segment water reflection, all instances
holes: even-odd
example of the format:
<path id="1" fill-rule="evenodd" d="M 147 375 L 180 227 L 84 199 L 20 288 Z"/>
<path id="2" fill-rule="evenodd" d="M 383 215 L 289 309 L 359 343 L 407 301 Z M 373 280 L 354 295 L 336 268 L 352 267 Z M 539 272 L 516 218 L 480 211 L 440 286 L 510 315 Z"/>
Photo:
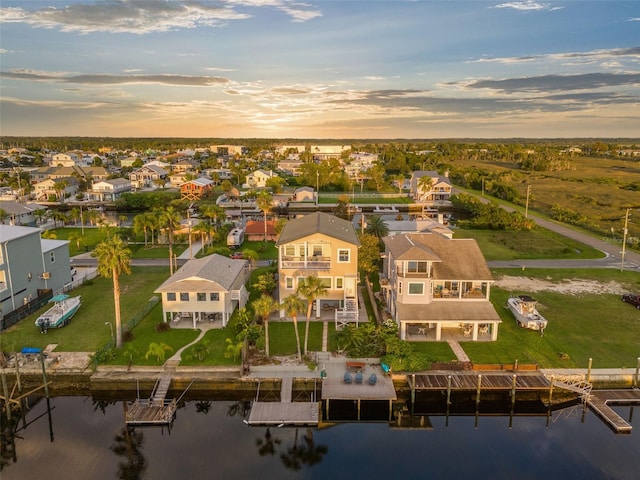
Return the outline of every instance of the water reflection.
<path id="1" fill-rule="evenodd" d="M 395 409 L 393 422 L 336 423 L 317 428 L 263 428 L 244 425 L 252 402 L 241 399 L 230 401 L 195 398 L 183 400 L 171 428 L 141 427 L 125 428 L 124 400 L 84 397 L 53 397 L 49 406 L 44 399 L 30 406 L 23 416 L 15 414 L 9 422 L 3 410 L 2 427 L 2 479 L 46 478 L 137 479 L 213 478 L 232 479 L 259 478 L 263 480 L 297 478 L 380 478 L 384 476 L 415 478 L 421 476 L 436 478 L 558 478 L 569 479 L 600 478 L 635 479 L 640 468 L 640 425 L 631 407 L 618 407 L 618 412 L 635 425 L 632 435 L 615 435 L 593 414 L 579 406 L 552 412 L 549 422 L 545 415 L 526 416 L 522 413 L 486 416 L 466 415 L 410 415 L 407 410 Z"/>

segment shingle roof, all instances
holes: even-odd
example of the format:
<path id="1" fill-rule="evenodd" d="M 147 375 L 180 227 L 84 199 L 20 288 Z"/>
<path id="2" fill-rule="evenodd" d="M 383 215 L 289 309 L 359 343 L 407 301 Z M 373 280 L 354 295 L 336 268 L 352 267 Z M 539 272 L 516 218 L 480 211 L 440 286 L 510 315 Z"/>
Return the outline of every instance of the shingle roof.
<path id="1" fill-rule="evenodd" d="M 315 212 L 310 214 L 286 223 L 276 244 L 281 245 L 303 238 L 316 233 L 321 233 L 328 236 L 359 246 L 360 244 L 357 234 L 351 222 L 339 218 L 322 212 Z"/>
<path id="2" fill-rule="evenodd" d="M 234 282 L 238 276 L 246 266 L 248 262 L 245 260 L 236 260 L 217 254 L 212 255 L 197 259 L 190 260 L 186 263 L 159 287 L 154 292 L 181 292 L 208 291 L 220 289 L 228 291 L 232 287 Z"/>
<path id="3" fill-rule="evenodd" d="M 478 246 L 474 239 L 451 239 L 435 233 L 424 233 L 422 234 L 411 234 L 397 235 L 383 238 L 383 242 L 395 260 L 424 260 L 433 262 L 433 275 L 434 279 L 485 280 L 492 280 L 492 275 Z"/>
<path id="4" fill-rule="evenodd" d="M 440 321 L 444 321 L 468 323 L 487 323 L 492 322 L 501 323 L 501 319 L 490 302 L 470 302 L 433 302 L 426 304 L 406 304 L 398 303 L 396 307 L 398 313 L 398 317 L 405 321 L 429 322 Z"/>

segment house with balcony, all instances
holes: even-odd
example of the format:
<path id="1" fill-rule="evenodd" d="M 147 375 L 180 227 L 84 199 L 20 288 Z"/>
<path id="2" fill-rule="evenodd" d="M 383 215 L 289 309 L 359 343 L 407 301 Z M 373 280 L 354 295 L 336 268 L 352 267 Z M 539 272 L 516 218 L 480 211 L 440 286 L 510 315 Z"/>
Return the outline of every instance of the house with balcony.
<path id="1" fill-rule="evenodd" d="M 277 174 L 270 170 L 269 171 L 261 169 L 255 171 L 250 173 L 246 176 L 246 180 L 244 186 L 246 188 L 266 188 L 266 184 L 269 179 L 274 178 L 279 176 Z"/>
<path id="2" fill-rule="evenodd" d="M 211 326 L 221 328 L 226 326 L 235 308 L 243 308 L 248 301 L 249 293 L 245 286 L 250 274 L 249 262 L 245 260 L 236 260 L 217 254 L 213 254 L 202 258 L 189 260 L 161 285 L 154 291 L 162 296 L 163 322 L 170 322 L 174 327 L 185 323 L 196 330 L 199 322 L 210 322 Z"/>
<path id="3" fill-rule="evenodd" d="M 490 300 L 490 292 L 493 278 L 475 239 L 452 239 L 436 233 L 395 235 L 383 238 L 385 249 L 380 283 L 387 309 L 392 319 L 399 325 L 400 339 L 414 341 L 443 341 L 448 339 L 463 341 L 497 341 L 498 327 L 501 321 Z"/>
<path id="4" fill-rule="evenodd" d="M 116 179 L 105 180 L 93 183 L 90 191 L 88 191 L 89 200 L 94 200 L 102 202 L 112 202 L 116 200 L 124 193 L 131 192 L 132 188 L 130 180 L 122 178 L 114 178 Z"/>
<path id="5" fill-rule="evenodd" d="M 208 178 L 201 177 L 184 182 L 180 186 L 181 198 L 193 201 L 195 201 L 212 195 L 215 182 Z"/>
<path id="6" fill-rule="evenodd" d="M 161 182 L 166 183 L 169 173 L 168 171 L 161 167 L 149 164 L 147 164 L 133 171 L 129 176 L 132 186 L 137 189 L 155 187 Z"/>
<path id="7" fill-rule="evenodd" d="M 435 171 L 413 171 L 410 182 L 410 195 L 415 201 L 436 207 L 449 204 L 452 191 L 452 186 L 448 174 L 440 175 Z M 426 176 L 426 180 L 421 179 Z"/>
<path id="8" fill-rule="evenodd" d="M 334 216 L 321 212 L 314 212 L 286 223 L 276 244 L 278 251 L 279 297 L 280 302 L 295 292 L 301 280 L 309 276 L 317 276 L 327 288 L 326 294 L 316 300 L 315 306 L 316 318 L 320 317 L 322 312 L 333 315 L 337 326 L 350 322 L 358 322 L 358 297 L 357 293 L 358 275 L 358 249 L 360 243 L 352 223 Z"/>

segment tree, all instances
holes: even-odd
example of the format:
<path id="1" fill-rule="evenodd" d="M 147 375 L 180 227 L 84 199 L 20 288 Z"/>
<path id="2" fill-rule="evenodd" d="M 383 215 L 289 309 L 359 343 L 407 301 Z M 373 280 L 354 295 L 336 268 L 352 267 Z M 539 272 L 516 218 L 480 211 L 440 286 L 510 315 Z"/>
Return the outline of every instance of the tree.
<path id="1" fill-rule="evenodd" d="M 126 246 L 125 242 L 120 238 L 114 235 L 97 245 L 92 255 L 96 257 L 98 261 L 98 270 L 101 276 L 106 277 L 111 276 L 113 281 L 113 289 L 115 309 L 116 348 L 120 348 L 122 344 L 121 317 L 120 306 L 120 289 L 119 276 L 122 274 L 131 274 L 130 268 L 131 252 Z"/>
<path id="2" fill-rule="evenodd" d="M 257 207 L 263 212 L 264 228 L 264 237 L 263 241 L 266 242 L 267 240 L 267 213 L 271 210 L 273 202 L 273 197 L 268 191 L 264 190 L 257 196 L 256 201 Z"/>
<path id="3" fill-rule="evenodd" d="M 160 224 L 167 232 L 167 236 L 169 247 L 170 273 L 172 276 L 173 272 L 173 245 L 174 231 L 180 226 L 180 215 L 173 206 L 169 206 L 160 214 Z"/>
<path id="4" fill-rule="evenodd" d="M 264 294 L 271 294 L 275 290 L 276 286 L 276 282 L 273 274 L 269 272 L 269 273 L 262 274 L 257 277 L 256 283 L 251 284 L 253 288 Z"/>
<path id="5" fill-rule="evenodd" d="M 145 358 L 148 359 L 151 357 L 155 357 L 158 363 L 164 363 L 165 359 L 166 352 L 169 351 L 169 352 L 173 351 L 172 347 L 162 342 L 158 343 L 152 342 L 149 346 L 148 350 L 145 355 Z"/>
<path id="6" fill-rule="evenodd" d="M 243 258 L 249 261 L 252 267 L 255 268 L 256 264 L 257 261 L 259 257 L 258 253 L 254 250 L 250 249 L 245 249 L 241 252 L 243 253 Z"/>
<path id="7" fill-rule="evenodd" d="M 268 323 L 269 315 L 278 309 L 278 304 L 270 295 L 262 294 L 259 298 L 253 301 L 251 305 L 257 318 L 263 323 L 265 335 L 265 353 L 266 357 L 269 357 L 269 342 Z"/>
<path id="8" fill-rule="evenodd" d="M 298 360 L 301 361 L 302 357 L 298 327 L 297 318 L 298 313 L 304 310 L 304 302 L 296 292 L 284 299 L 281 305 L 286 315 L 292 317 L 295 332 Z"/>
<path id="9" fill-rule="evenodd" d="M 360 237 L 360 243 L 361 245 L 358 252 L 358 268 L 364 271 L 368 275 L 378 270 L 379 269 L 380 253 L 380 240 L 372 234 L 365 234 Z"/>
<path id="10" fill-rule="evenodd" d="M 304 354 L 307 355 L 310 320 L 313 304 L 318 298 L 326 294 L 328 290 L 327 286 L 317 276 L 313 275 L 305 278 L 298 283 L 297 292 L 298 294 L 303 296 L 307 301 L 307 310 L 305 330 L 304 349 Z"/>
<path id="11" fill-rule="evenodd" d="M 427 196 L 431 191 L 433 187 L 433 182 L 432 178 L 428 175 L 422 175 L 417 181 L 417 186 L 419 195 L 421 199 L 426 199 Z"/>
<path id="12" fill-rule="evenodd" d="M 366 233 L 374 236 L 380 239 L 388 235 L 389 234 L 389 230 L 388 226 L 381 216 L 377 215 L 373 215 L 368 218 L 368 221 L 365 230 Z"/>

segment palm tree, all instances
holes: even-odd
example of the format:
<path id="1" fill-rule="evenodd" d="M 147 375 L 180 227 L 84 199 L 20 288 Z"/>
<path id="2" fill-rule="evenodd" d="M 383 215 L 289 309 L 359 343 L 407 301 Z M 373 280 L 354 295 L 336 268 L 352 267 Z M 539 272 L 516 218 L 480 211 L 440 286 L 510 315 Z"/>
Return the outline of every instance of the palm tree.
<path id="1" fill-rule="evenodd" d="M 201 239 L 203 247 L 208 245 L 210 238 L 214 231 L 214 227 L 210 224 L 205 222 L 200 222 L 193 227 L 192 231 L 196 233 L 201 235 Z"/>
<path id="2" fill-rule="evenodd" d="M 146 214 L 142 213 L 144 214 L 139 214 L 134 217 L 133 222 L 133 228 L 136 235 L 144 232 L 144 241 L 145 247 L 147 246 L 148 234 L 147 236 L 148 230 L 148 225 L 146 217 Z"/>
<path id="3" fill-rule="evenodd" d="M 115 310 L 116 348 L 120 348 L 122 344 L 121 317 L 120 306 L 120 289 L 119 276 L 122 274 L 130 274 L 131 251 L 126 246 L 125 242 L 119 237 L 115 236 L 111 236 L 104 241 L 97 245 L 92 255 L 98 259 L 98 270 L 101 276 L 106 277 L 111 276 L 113 280 L 113 287 Z"/>
<path id="4" fill-rule="evenodd" d="M 268 191 L 264 190 L 256 197 L 256 203 L 258 208 L 263 212 L 264 226 L 264 237 L 263 241 L 266 242 L 267 240 L 267 213 L 271 210 L 273 202 L 273 197 Z"/>
<path id="5" fill-rule="evenodd" d="M 418 190 L 422 195 L 420 196 L 424 199 L 431 190 L 433 186 L 433 182 L 432 178 L 428 175 L 424 175 L 419 178 L 417 182 Z"/>
<path id="6" fill-rule="evenodd" d="M 242 251 L 243 255 L 243 258 L 249 261 L 253 269 L 254 267 L 255 269 L 256 263 L 259 257 L 258 253 L 254 250 L 250 249 L 246 249 Z"/>
<path id="7" fill-rule="evenodd" d="M 299 361 L 303 360 L 302 359 L 299 334 L 298 328 L 297 317 L 298 313 L 304 310 L 304 302 L 296 292 L 284 299 L 281 305 L 286 315 L 291 317 L 293 321 L 294 328 L 296 340 L 297 352 Z"/>
<path id="8" fill-rule="evenodd" d="M 317 276 L 313 275 L 305 278 L 298 283 L 297 294 L 301 295 L 307 300 L 307 310 L 305 330 L 304 349 L 304 354 L 307 355 L 310 320 L 313 305 L 316 300 L 327 293 L 328 288 Z"/>
<path id="9" fill-rule="evenodd" d="M 148 350 L 145 355 L 145 358 L 148 359 L 151 357 L 155 357 L 158 363 L 164 363 L 165 359 L 166 351 L 170 352 L 173 351 L 173 348 L 163 342 L 158 343 L 152 342 L 149 346 Z"/>
<path id="10" fill-rule="evenodd" d="M 264 294 L 252 302 L 252 307 L 257 318 L 264 324 L 265 338 L 265 353 L 266 357 L 269 357 L 269 343 L 268 320 L 270 314 L 278 309 L 278 303 L 269 295 Z"/>
<path id="11" fill-rule="evenodd" d="M 180 216 L 174 207 L 168 206 L 162 213 L 160 217 L 160 222 L 161 226 L 167 230 L 167 235 L 169 246 L 170 274 L 173 275 L 173 239 L 174 231 L 179 227 L 180 223 Z"/>
<path id="12" fill-rule="evenodd" d="M 389 229 L 386 223 L 381 216 L 373 215 L 368 218 L 367 225 L 365 229 L 366 233 L 377 237 L 378 238 L 383 238 L 389 234 Z"/>

